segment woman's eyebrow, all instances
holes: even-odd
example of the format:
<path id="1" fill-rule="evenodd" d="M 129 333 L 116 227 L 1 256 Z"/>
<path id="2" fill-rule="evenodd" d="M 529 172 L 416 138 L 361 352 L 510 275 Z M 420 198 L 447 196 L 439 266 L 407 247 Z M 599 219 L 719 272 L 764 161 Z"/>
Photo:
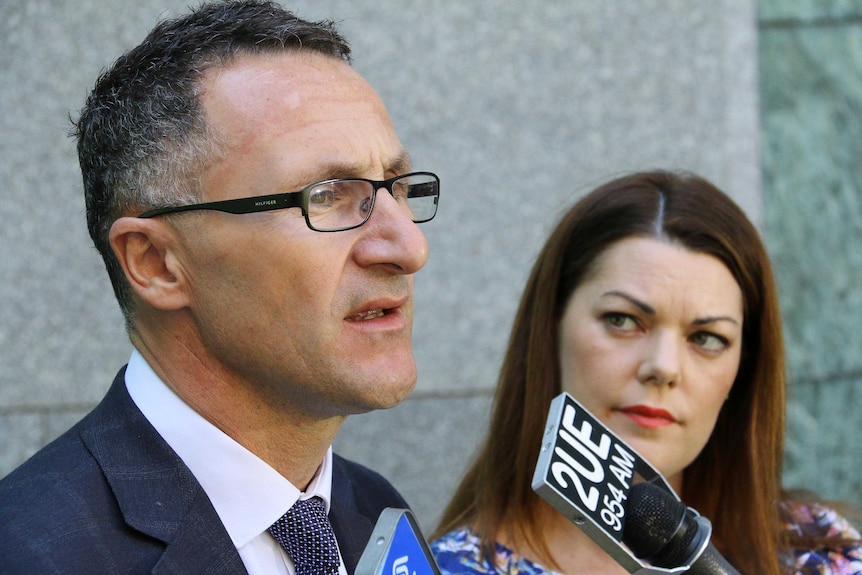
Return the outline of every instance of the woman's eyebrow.
<path id="1" fill-rule="evenodd" d="M 617 290 L 610 290 L 602 294 L 602 296 L 613 296 L 622 298 L 638 308 L 644 313 L 651 316 L 655 316 L 655 309 L 646 303 L 624 292 Z M 739 325 L 740 323 L 737 319 L 731 316 L 722 315 L 718 316 L 708 316 L 694 320 L 691 324 L 697 326 L 707 325 L 719 322 L 724 321 Z"/>
<path id="2" fill-rule="evenodd" d="M 718 322 L 725 321 L 730 322 L 736 325 L 739 325 L 739 321 L 731 316 L 709 316 L 702 318 L 698 319 L 693 322 L 693 325 L 699 326 L 702 325 L 706 325 Z"/>
<path id="3" fill-rule="evenodd" d="M 624 292 L 617 290 L 610 290 L 602 294 L 602 297 L 611 296 L 619 297 L 626 300 L 638 308 L 646 314 L 653 316 L 655 313 L 655 309 L 646 303 Z"/>

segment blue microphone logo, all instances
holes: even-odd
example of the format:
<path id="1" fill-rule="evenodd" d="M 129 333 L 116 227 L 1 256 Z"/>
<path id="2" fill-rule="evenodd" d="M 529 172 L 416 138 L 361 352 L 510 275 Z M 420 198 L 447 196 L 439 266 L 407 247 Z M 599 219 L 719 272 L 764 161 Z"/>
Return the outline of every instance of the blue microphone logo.
<path id="1" fill-rule="evenodd" d="M 435 575 L 428 562 L 421 546 L 418 538 L 406 516 L 402 515 L 399 519 L 380 575 Z"/>

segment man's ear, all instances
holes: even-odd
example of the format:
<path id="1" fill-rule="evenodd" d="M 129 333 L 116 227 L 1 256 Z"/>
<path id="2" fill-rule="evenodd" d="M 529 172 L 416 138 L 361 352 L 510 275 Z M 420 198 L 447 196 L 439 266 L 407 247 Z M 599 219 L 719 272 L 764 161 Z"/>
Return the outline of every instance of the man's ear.
<path id="1" fill-rule="evenodd" d="M 110 230 L 109 240 L 114 253 L 121 265 L 132 289 L 141 299 L 154 308 L 164 310 L 179 309 L 189 304 L 189 300 L 182 268 L 175 252 L 178 248 L 176 235 L 168 225 L 159 220 L 130 217 L 123 217 L 116 220 Z"/>

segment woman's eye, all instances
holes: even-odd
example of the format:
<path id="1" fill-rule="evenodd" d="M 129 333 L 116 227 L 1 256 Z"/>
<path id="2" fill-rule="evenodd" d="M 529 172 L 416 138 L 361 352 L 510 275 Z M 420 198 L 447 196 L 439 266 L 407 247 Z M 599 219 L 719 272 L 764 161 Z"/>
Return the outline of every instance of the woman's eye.
<path id="1" fill-rule="evenodd" d="M 691 336 L 691 341 L 696 345 L 709 352 L 718 352 L 722 351 L 728 347 L 729 343 L 727 339 L 719 335 L 708 332 L 697 332 Z"/>
<path id="2" fill-rule="evenodd" d="M 606 323 L 617 330 L 629 331 L 634 329 L 637 327 L 637 323 L 633 317 L 627 314 L 614 312 L 610 312 L 603 315 L 603 318 Z"/>

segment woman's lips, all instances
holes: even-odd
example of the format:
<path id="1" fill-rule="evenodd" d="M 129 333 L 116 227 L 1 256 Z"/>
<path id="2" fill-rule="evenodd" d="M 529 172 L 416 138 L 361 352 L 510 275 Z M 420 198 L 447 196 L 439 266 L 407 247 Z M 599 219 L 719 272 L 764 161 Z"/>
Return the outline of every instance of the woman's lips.
<path id="1" fill-rule="evenodd" d="M 676 423 L 675 419 L 667 410 L 641 405 L 636 405 L 622 408 L 618 411 L 642 427 L 650 428 L 652 429 L 665 427 Z"/>

